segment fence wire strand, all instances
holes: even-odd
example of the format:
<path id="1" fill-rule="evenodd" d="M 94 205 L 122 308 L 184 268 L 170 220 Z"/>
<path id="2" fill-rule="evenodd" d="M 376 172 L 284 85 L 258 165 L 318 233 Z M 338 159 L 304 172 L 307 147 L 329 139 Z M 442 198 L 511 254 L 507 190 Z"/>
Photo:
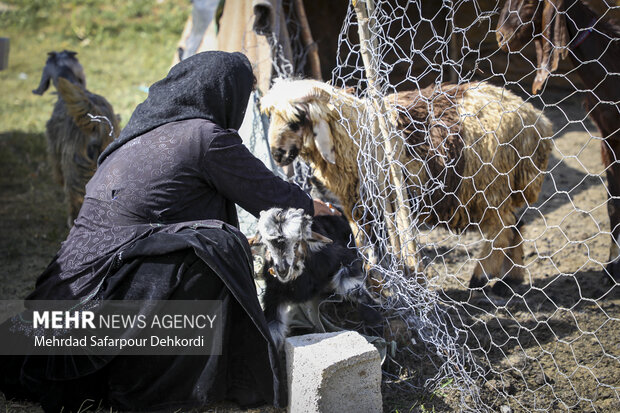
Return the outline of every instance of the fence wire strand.
<path id="1" fill-rule="evenodd" d="M 354 87 L 354 94 L 366 103 L 354 109 L 332 100 L 341 113 L 341 123 L 358 148 L 360 199 L 357 207 L 366 242 L 378 258 L 369 261 L 372 273 L 381 275 L 381 305 L 388 319 L 385 337 L 397 344 L 384 367 L 388 391 L 419 390 L 440 398 L 446 411 L 610 411 L 620 406 L 620 349 L 617 338 L 620 328 L 618 283 L 603 270 L 609 261 L 610 225 L 607 213 L 608 183 L 597 147 L 604 140 L 581 105 L 581 98 L 596 92 L 579 81 L 571 64 L 551 74 L 541 96 L 532 94 L 531 85 L 537 71 L 533 39 L 518 51 L 503 52 L 496 43 L 498 17 L 504 2 L 477 0 L 446 0 L 438 2 L 376 0 L 367 26 L 373 42 L 371 64 L 376 70 L 376 93 L 387 102 L 388 113 L 378 113 L 370 102 L 369 86 L 358 33 L 358 22 L 352 2 L 339 37 L 338 62 L 330 83 L 338 87 Z M 390 242 L 389 228 L 397 212 L 385 210 L 391 196 L 404 189 L 412 213 L 404 236 L 416 243 L 417 272 L 424 282 L 403 270 L 407 256 Z M 523 283 L 510 286 L 508 295 L 493 294 L 494 273 L 478 288 L 468 288 L 470 278 L 480 260 L 491 259 L 498 251 L 504 259 L 501 271 L 523 273 Z M 429 220 L 447 194 L 461 194 L 466 185 L 471 185 L 470 197 L 460 202 L 452 217 Z M 390 127 L 389 136 L 402 140 L 403 150 L 390 153 L 386 149 L 386 137 L 378 133 L 377 116 L 384 116 Z M 417 91 L 417 104 L 427 109 L 426 117 L 413 116 L 397 96 L 405 91 Z M 490 230 L 474 218 L 476 205 L 486 205 L 484 214 L 496 214 L 497 230 Z M 466 142 L 454 157 L 450 145 L 469 128 L 482 131 L 476 139 Z M 538 200 L 527 199 L 513 214 L 504 205 L 517 196 L 525 197 L 538 184 Z M 402 189 L 388 178 L 394 165 L 407 175 Z M 445 224 L 462 212 L 472 221 L 463 226 Z M 599 102 L 619 106 L 620 95 L 600 96 Z M 460 126 L 456 128 L 444 114 L 450 110 L 458 111 Z M 620 7 L 603 1 L 605 19 Z M 436 128 L 447 130 L 442 141 L 429 140 Z M 445 87 L 444 81 L 463 86 L 458 96 Z M 553 122 L 551 135 L 541 136 L 547 117 Z M 548 163 L 536 164 L 538 153 L 550 152 Z M 453 102 L 452 106 L 437 111 L 442 96 Z M 393 120 L 407 118 L 409 135 Z M 452 187 L 445 176 L 455 174 L 462 183 Z M 506 165 L 495 160 L 504 155 L 515 162 Z M 607 49 L 618 46 L 618 38 L 610 37 Z M 500 242 L 504 236 L 513 237 L 509 248 Z M 512 172 L 520 168 L 528 173 L 524 179 Z M 413 143 L 409 137 L 417 134 L 426 138 Z M 605 67 L 606 77 L 620 74 Z M 514 180 L 530 179 L 524 186 Z M 418 93 L 429 86 L 431 93 Z M 443 172 L 432 167 L 443 164 Z M 488 121 L 493 112 L 497 122 Z M 564 7 L 560 13 L 570 18 Z M 412 406 L 423 406 L 419 399 Z"/>

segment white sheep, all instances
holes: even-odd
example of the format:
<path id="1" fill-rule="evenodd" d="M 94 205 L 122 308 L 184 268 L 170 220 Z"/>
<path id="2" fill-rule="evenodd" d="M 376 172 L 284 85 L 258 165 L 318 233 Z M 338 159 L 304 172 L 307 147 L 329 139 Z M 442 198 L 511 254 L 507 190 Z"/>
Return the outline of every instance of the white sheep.
<path id="1" fill-rule="evenodd" d="M 439 87 L 396 93 L 385 98 L 391 124 L 402 134 L 406 150 L 401 151 L 397 160 L 406 167 L 405 184 L 410 188 L 421 188 L 431 180 L 441 183 L 441 190 L 429 191 L 418 210 L 418 218 L 430 224 L 443 224 L 457 232 L 478 227 L 486 242 L 470 281 L 470 288 L 484 287 L 491 277 L 501 277 L 508 286 L 520 283 L 523 278 L 523 241 L 515 223 L 517 209 L 536 201 L 542 185 L 551 147 L 552 124 L 538 109 L 503 88 L 482 82 L 457 85 L 443 84 Z M 362 239 L 356 221 L 360 221 L 361 213 L 353 208 L 360 200 L 358 152 L 361 127 L 370 127 L 375 135 L 379 132 L 378 121 L 371 125 L 360 124 L 361 113 L 370 106 L 370 102 L 322 82 L 311 80 L 278 80 L 261 101 L 262 110 L 271 117 L 269 138 L 272 155 L 279 164 L 287 165 L 298 155 L 313 164 L 317 178 L 341 200 L 345 213 L 353 228 L 358 246 Z M 497 283 L 494 291 L 501 294 L 507 293 L 505 284 Z"/>

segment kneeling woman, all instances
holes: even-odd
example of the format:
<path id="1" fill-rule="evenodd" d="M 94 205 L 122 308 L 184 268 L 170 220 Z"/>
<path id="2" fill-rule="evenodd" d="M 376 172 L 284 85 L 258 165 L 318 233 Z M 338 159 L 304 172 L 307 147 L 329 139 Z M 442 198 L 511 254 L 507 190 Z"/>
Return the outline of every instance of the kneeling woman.
<path id="1" fill-rule="evenodd" d="M 280 405 L 285 402 L 279 379 L 278 358 L 256 296 L 251 270 L 251 257 L 246 239 L 237 229 L 236 204 L 253 214 L 275 206 L 302 208 L 309 214 L 330 214 L 330 209 L 318 200 L 313 200 L 298 187 L 275 176 L 244 147 L 237 131 L 242 122 L 254 79 L 249 61 L 240 53 L 204 52 L 183 61 L 171 69 L 167 77 L 153 85 L 146 100 L 137 107 L 125 129 L 100 157 L 98 170 L 87 186 L 83 206 L 67 239 L 50 265 L 38 279 L 31 300 L 221 300 L 223 317 L 222 355 L 214 356 L 124 356 L 95 358 L 59 356 L 4 357 L 0 385 L 7 398 L 24 397 L 41 402 L 45 411 L 76 411 L 85 399 L 100 400 L 117 409 L 153 411 L 204 406 L 225 399 L 233 400 L 244 406 L 266 403 Z"/>

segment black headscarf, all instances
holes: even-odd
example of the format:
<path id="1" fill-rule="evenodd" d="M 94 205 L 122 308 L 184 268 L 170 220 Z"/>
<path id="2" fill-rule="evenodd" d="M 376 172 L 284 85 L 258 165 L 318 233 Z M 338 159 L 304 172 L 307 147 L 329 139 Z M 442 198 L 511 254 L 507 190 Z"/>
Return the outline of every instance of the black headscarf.
<path id="1" fill-rule="evenodd" d="M 209 51 L 194 55 L 174 66 L 165 78 L 150 86 L 148 98 L 136 108 L 127 125 L 120 134 L 104 151 L 98 159 L 100 165 L 108 155 L 121 146 L 132 139 L 167 123 L 187 119 L 200 118 L 209 120 L 223 128 L 237 130 L 242 124 L 254 79 L 251 65 L 246 56 L 238 52 L 230 53 L 219 51 Z"/>

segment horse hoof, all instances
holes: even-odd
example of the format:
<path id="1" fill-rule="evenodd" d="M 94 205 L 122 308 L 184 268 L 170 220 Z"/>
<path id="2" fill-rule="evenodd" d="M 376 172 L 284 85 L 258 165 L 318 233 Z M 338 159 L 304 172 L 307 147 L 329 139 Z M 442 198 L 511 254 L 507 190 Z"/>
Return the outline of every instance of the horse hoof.
<path id="1" fill-rule="evenodd" d="M 493 287 L 492 286 L 491 292 L 496 295 L 502 297 L 508 297 L 513 295 L 514 291 L 511 287 L 511 283 L 507 282 L 503 280 L 497 280 Z"/>
<path id="2" fill-rule="evenodd" d="M 611 262 L 607 264 L 606 268 L 605 268 L 607 273 L 617 282 L 620 282 L 620 259 Z"/>
<path id="3" fill-rule="evenodd" d="M 483 288 L 488 285 L 488 280 L 482 277 L 478 278 L 472 276 L 469 283 L 469 289 L 482 288 Z"/>

